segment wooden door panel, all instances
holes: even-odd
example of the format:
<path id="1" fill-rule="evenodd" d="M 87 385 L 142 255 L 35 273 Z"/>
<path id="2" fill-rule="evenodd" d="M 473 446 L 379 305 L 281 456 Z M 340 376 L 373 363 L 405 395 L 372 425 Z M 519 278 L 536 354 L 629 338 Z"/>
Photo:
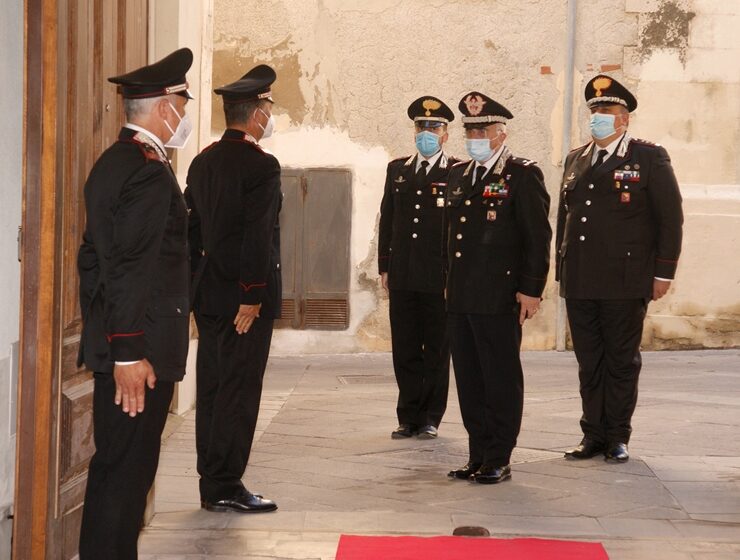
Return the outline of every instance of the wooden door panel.
<path id="1" fill-rule="evenodd" d="M 148 0 L 26 0 L 26 143 L 24 157 L 24 230 L 22 298 L 24 304 L 21 349 L 21 390 L 18 437 L 19 461 L 16 490 L 17 515 L 14 530 L 14 557 L 34 559 L 71 559 L 76 557 L 88 462 L 94 451 L 92 420 L 93 379 L 90 373 L 76 366 L 81 326 L 76 258 L 84 226 L 84 183 L 97 157 L 113 142 L 123 121 L 122 102 L 107 77 L 147 64 Z"/>

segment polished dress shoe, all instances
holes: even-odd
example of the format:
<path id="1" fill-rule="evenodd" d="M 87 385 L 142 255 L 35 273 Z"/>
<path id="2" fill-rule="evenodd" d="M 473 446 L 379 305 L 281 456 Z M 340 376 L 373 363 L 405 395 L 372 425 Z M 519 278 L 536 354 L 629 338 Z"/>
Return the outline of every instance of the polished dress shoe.
<path id="1" fill-rule="evenodd" d="M 629 461 L 629 455 L 628 448 L 626 443 L 617 442 L 609 445 L 608 449 L 605 455 L 605 461 L 613 461 L 621 463 Z"/>
<path id="2" fill-rule="evenodd" d="M 469 462 L 459 469 L 453 470 L 448 473 L 448 477 L 467 480 L 479 470 L 482 464 L 473 462 Z"/>
<path id="3" fill-rule="evenodd" d="M 484 465 L 480 470 L 471 477 L 471 481 L 482 484 L 494 484 L 502 482 L 511 478 L 511 470 L 510 465 L 494 467 L 496 466 L 488 466 Z"/>
<path id="4" fill-rule="evenodd" d="M 592 439 L 588 437 L 584 437 L 579 445 L 573 449 L 565 453 L 565 459 L 588 459 L 600 454 L 603 454 L 606 450 L 606 445 L 603 443 Z"/>
<path id="5" fill-rule="evenodd" d="M 434 439 L 438 437 L 438 431 L 436 427 L 432 425 L 426 425 L 419 429 L 417 437 L 420 439 Z"/>
<path id="6" fill-rule="evenodd" d="M 413 436 L 416 432 L 416 427 L 409 424 L 400 424 L 397 429 L 393 431 L 391 435 L 392 439 L 400 439 L 409 438 Z"/>
<path id="7" fill-rule="evenodd" d="M 208 511 L 219 512 L 258 513 L 273 511 L 277 509 L 277 505 L 272 500 L 266 499 L 259 495 L 252 494 L 245 490 L 231 498 L 219 500 L 214 502 L 202 501 L 200 506 Z"/>

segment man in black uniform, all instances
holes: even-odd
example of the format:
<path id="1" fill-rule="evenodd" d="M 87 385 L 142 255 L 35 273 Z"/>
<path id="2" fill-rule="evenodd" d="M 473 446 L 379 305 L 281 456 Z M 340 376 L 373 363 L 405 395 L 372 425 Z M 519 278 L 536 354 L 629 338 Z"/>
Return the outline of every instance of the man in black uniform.
<path id="1" fill-rule="evenodd" d="M 423 439 L 437 438 L 440 421 L 446 409 L 449 381 L 449 344 L 446 329 L 446 316 L 444 298 L 444 264 L 442 254 L 442 238 L 445 194 L 449 169 L 457 160 L 446 155 L 442 148 L 448 138 L 447 124 L 455 119 L 453 112 L 440 100 L 431 96 L 424 96 L 411 103 L 406 112 L 415 125 L 416 155 L 391 161 L 388 165 L 380 218 L 378 260 L 383 287 L 389 291 L 393 362 L 399 393 L 397 404 L 398 428 L 391 434 L 394 439 L 408 438 L 416 434 Z"/>
<path id="2" fill-rule="evenodd" d="M 280 318 L 281 298 L 280 243 L 278 215 L 281 206 L 280 165 L 275 157 L 263 151 L 258 142 L 271 134 L 273 127 L 271 86 L 276 76 L 272 68 L 260 64 L 236 82 L 215 90 L 223 99 L 227 128 L 220 140 L 207 148 L 194 159 L 189 170 L 185 195 L 190 211 L 191 266 L 193 271 L 194 309 L 199 335 L 197 361 L 196 438 L 202 507 L 210 511 L 262 512 L 276 510 L 276 503 L 247 491 L 241 480 L 248 462 L 258 415 L 264 374 L 270 347 L 274 319 Z"/>
<path id="3" fill-rule="evenodd" d="M 497 483 L 511 478 L 510 457 L 516 443 L 521 424 L 523 403 L 523 374 L 520 359 L 520 347 L 523 322 L 537 312 L 548 272 L 551 229 L 548 221 L 549 199 L 540 169 L 530 160 L 514 157 L 506 145 L 506 122 L 514 116 L 504 107 L 480 92 L 470 92 L 460 102 L 467 149 L 472 160 L 454 166 L 450 172 L 447 190 L 447 250 L 449 265 L 447 284 L 447 303 L 451 349 L 463 422 L 469 436 L 469 459 L 466 465 L 449 473 L 450 477 L 486 484 Z"/>
<path id="4" fill-rule="evenodd" d="M 187 208 L 164 147 L 183 147 L 192 128 L 184 107 L 190 97 L 185 76 L 193 61 L 190 49 L 180 49 L 159 62 L 108 80 L 120 85 L 127 121 L 116 142 L 103 153 L 93 167 L 84 188 L 87 223 L 79 253 L 80 301 L 83 320 L 79 360 L 94 372 L 93 421 L 96 450 L 89 467 L 82 522 L 79 553 L 81 560 L 128 560 L 137 558 L 137 541 L 149 490 L 157 469 L 161 438 L 175 382 L 181 380 L 185 372 L 189 333 L 188 291 Z"/>
<path id="5" fill-rule="evenodd" d="M 657 300 L 666 293 L 674 276 L 681 246 L 683 216 L 679 189 L 666 150 L 658 145 L 632 138 L 628 135 L 629 115 L 638 106 L 635 97 L 616 80 L 606 75 L 597 75 L 585 87 L 585 97 L 592 114 L 590 124 L 593 141 L 572 151 L 566 159 L 557 222 L 557 277 L 560 282 L 560 295 L 565 297 L 572 339 L 579 366 L 579 377 L 583 411 L 581 422 L 584 437 L 580 445 L 565 454 L 569 459 L 585 459 L 603 453 L 608 461 L 627 462 L 632 415 L 636 406 L 638 377 L 641 367 L 640 344 L 647 305 L 650 299 Z"/>

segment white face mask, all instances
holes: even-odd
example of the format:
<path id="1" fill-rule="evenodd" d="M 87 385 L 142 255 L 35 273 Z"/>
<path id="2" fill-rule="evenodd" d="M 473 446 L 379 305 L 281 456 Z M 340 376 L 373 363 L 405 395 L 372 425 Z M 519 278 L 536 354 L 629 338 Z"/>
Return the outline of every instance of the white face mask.
<path id="1" fill-rule="evenodd" d="M 274 117 L 271 115 L 267 115 L 262 109 L 258 109 L 262 114 L 269 118 L 265 126 L 263 126 L 257 123 L 263 131 L 263 135 L 262 135 L 261 139 L 265 139 L 270 137 L 273 133 L 275 124 Z"/>
<path id="2" fill-rule="evenodd" d="M 185 146 L 192 132 L 193 126 L 191 121 L 187 113 L 181 118 L 172 103 L 168 102 L 174 112 L 180 120 L 176 130 L 173 131 L 166 119 L 165 123 L 168 129 L 172 134 L 171 138 L 165 143 L 165 147 L 180 149 Z"/>

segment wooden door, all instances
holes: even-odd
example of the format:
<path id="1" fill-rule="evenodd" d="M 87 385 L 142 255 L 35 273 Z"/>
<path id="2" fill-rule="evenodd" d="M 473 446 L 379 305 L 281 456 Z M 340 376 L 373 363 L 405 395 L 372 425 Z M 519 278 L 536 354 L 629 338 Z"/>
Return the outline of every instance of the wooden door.
<path id="1" fill-rule="evenodd" d="M 14 559 L 70 559 L 76 556 L 88 462 L 94 450 L 92 434 L 92 376 L 75 365 L 81 327 L 75 258 L 84 226 L 83 184 L 96 158 L 115 139 L 123 119 L 121 101 L 107 77 L 147 64 L 148 0 L 26 0 L 26 38 L 25 121 L 21 319 L 21 344 L 14 539 Z"/>

